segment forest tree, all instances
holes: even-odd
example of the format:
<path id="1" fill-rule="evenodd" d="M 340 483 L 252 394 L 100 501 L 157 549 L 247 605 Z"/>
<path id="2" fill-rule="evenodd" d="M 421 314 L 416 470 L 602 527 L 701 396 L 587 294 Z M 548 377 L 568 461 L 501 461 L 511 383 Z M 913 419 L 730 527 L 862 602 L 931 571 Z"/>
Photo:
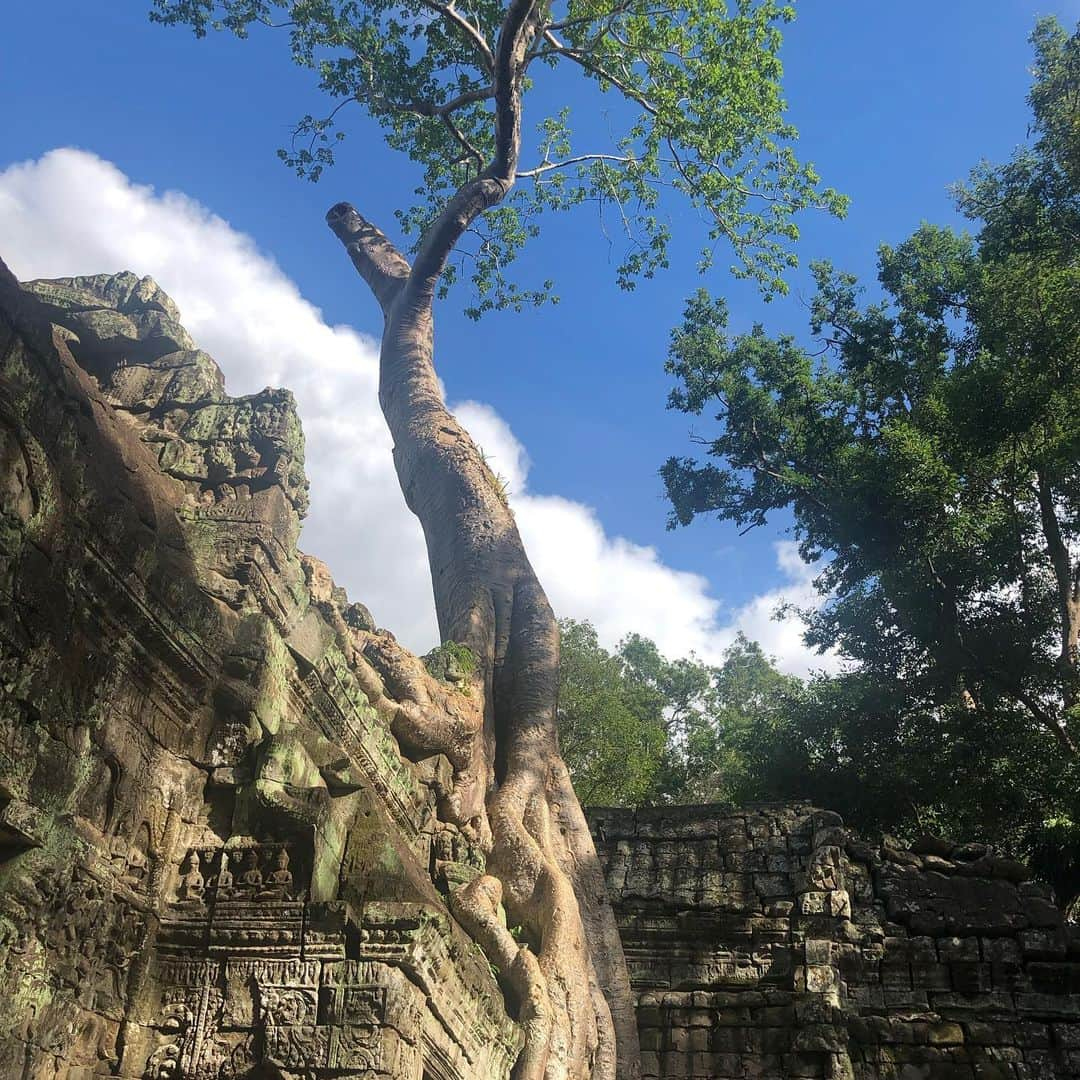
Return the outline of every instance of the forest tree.
<path id="1" fill-rule="evenodd" d="M 559 752 L 556 723 L 560 636 L 552 610 L 527 558 L 504 491 L 469 435 L 445 407 L 433 360 L 433 306 L 468 270 L 470 315 L 543 301 L 553 294 L 550 281 L 524 288 L 510 277 L 507 268 L 536 229 L 536 213 L 593 203 L 613 212 L 626 240 L 617 278 L 626 289 L 667 265 L 669 228 L 659 196 L 666 188 L 682 195 L 706 222 L 703 266 L 721 241 L 734 250 L 736 272 L 754 277 L 768 290 L 780 289 L 798 232 L 792 216 L 811 205 L 842 212 L 844 202 L 794 157 L 780 89 L 780 27 L 793 13 L 773 0 L 658 5 L 642 0 L 509 1 L 385 0 L 156 0 L 155 19 L 244 35 L 265 25 L 285 30 L 293 62 L 314 70 L 329 101 L 325 116 L 304 118 L 281 157 L 301 174 L 317 180 L 344 133 L 335 127 L 346 106 L 361 107 L 382 125 L 388 146 L 405 153 L 422 171 L 420 203 L 399 208 L 400 245 L 348 203 L 332 207 L 327 220 L 384 313 L 379 392 L 403 495 L 425 531 L 441 637 L 469 658 L 469 707 L 442 709 L 417 661 L 388 647 L 368 659 L 409 703 L 393 726 L 402 746 L 416 754 L 446 753 L 456 774 L 441 811 L 487 850 L 487 872 L 451 897 L 454 911 L 508 983 L 527 1041 L 515 1071 L 518 1080 L 627 1080 L 639 1074 L 635 1020 L 621 949 L 585 820 Z M 534 81 L 576 73 L 596 92 L 615 96 L 625 128 L 610 146 L 575 147 L 566 112 L 526 119 L 525 103 Z M 529 945 L 522 947 L 499 916 L 501 906 Z"/>
<path id="2" fill-rule="evenodd" d="M 748 530 L 790 512 L 804 559 L 820 564 L 821 607 L 809 614 L 809 642 L 838 651 L 849 663 L 844 674 L 815 684 L 798 709 L 806 724 L 793 734 L 813 795 L 865 825 L 982 832 L 1008 839 L 1070 896 L 1080 889 L 1080 552 L 1080 261 L 1080 35 L 1047 18 L 1035 26 L 1031 142 L 1003 165 L 982 164 L 956 192 L 960 210 L 978 227 L 975 236 L 926 224 L 903 243 L 879 249 L 879 299 L 866 303 L 856 278 L 819 263 L 810 311 L 814 348 L 764 331 L 728 337 L 726 305 L 701 291 L 687 306 L 683 323 L 672 335 L 668 369 L 678 380 L 669 404 L 690 414 L 712 414 L 717 427 L 703 438 L 706 460 L 673 456 L 663 468 L 675 525 L 710 513 Z"/>

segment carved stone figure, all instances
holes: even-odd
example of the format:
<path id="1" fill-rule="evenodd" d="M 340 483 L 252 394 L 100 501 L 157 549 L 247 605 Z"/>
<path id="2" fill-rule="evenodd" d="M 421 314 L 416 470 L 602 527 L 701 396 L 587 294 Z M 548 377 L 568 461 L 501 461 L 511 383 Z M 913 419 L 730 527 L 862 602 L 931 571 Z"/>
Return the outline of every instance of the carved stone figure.
<path id="1" fill-rule="evenodd" d="M 136 842 L 129 846 L 126 852 L 123 871 L 120 880 L 125 884 L 136 889 L 141 889 L 145 883 L 148 867 L 149 831 L 145 822 L 140 828 L 136 838 Z"/>
<path id="2" fill-rule="evenodd" d="M 284 899 L 289 898 L 293 887 L 293 876 L 289 869 L 289 856 L 287 850 L 282 846 L 275 855 L 275 869 L 266 877 L 266 887 L 260 895 L 265 898 L 272 899 Z"/>
<path id="3" fill-rule="evenodd" d="M 188 869 L 181 879 L 179 891 L 179 895 L 182 900 L 201 902 L 204 896 L 205 888 L 204 876 L 201 872 L 201 861 L 198 852 L 193 849 L 188 856 Z"/>
<path id="4" fill-rule="evenodd" d="M 226 899 L 234 893 L 234 877 L 229 867 L 229 856 L 227 851 L 221 850 L 219 868 L 211 884 L 216 891 L 217 898 Z"/>

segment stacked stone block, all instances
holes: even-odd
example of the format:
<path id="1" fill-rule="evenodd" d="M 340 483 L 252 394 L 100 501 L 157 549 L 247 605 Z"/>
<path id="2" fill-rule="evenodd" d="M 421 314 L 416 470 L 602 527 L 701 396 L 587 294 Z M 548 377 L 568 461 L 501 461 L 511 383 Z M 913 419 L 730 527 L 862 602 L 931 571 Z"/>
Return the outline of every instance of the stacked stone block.
<path id="1" fill-rule="evenodd" d="M 914 852 L 889 839 L 872 846 L 853 837 L 836 814 L 803 805 L 760 805 L 732 811 L 713 806 L 593 811 L 590 818 L 619 920 L 638 1003 L 646 1079 L 823 1078 L 842 1080 L 1054 1080 L 1080 1074 L 1080 932 L 1066 922 L 1047 888 L 1030 880 L 1026 867 L 975 846 L 957 848 L 929 837 Z"/>

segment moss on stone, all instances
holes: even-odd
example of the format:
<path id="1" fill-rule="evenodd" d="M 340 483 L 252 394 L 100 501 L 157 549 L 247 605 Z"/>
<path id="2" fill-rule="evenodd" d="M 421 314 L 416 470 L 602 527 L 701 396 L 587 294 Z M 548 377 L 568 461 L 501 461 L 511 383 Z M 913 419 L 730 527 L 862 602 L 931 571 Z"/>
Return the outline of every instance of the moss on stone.
<path id="1" fill-rule="evenodd" d="M 478 669 L 478 661 L 476 656 L 468 646 L 454 641 L 446 641 L 423 657 L 422 660 L 429 673 L 442 682 L 467 692 L 469 682 Z"/>

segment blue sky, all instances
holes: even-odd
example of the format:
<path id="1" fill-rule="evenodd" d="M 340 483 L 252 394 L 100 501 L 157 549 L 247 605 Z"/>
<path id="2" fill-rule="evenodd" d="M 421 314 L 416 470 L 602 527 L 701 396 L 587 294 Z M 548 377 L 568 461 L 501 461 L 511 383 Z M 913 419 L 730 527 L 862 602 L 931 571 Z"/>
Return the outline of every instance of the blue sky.
<path id="1" fill-rule="evenodd" d="M 252 239 L 330 324 L 376 332 L 379 316 L 321 220 L 328 205 L 345 198 L 386 226 L 416 180 L 405 162 L 383 149 L 369 129 L 355 128 L 338 165 L 317 186 L 298 180 L 275 159 L 296 117 L 319 106 L 309 73 L 291 69 L 280 38 L 265 32 L 244 43 L 219 34 L 197 43 L 188 32 L 150 25 L 141 1 L 8 4 L 0 47 L 0 113 L 5 120 L 0 168 L 37 159 L 56 147 L 78 147 L 110 163 L 133 184 L 180 192 Z M 783 524 L 742 537 L 715 521 L 668 533 L 657 468 L 669 454 L 689 451 L 687 418 L 665 411 L 664 343 L 687 295 L 701 283 L 693 268 L 700 239 L 688 221 L 672 271 L 628 296 L 616 289 L 606 244 L 588 216 L 554 221 L 521 262 L 524 276 L 555 278 L 563 301 L 558 307 L 471 323 L 456 312 L 453 298 L 438 310 L 438 362 L 451 400 L 484 402 L 503 422 L 488 438 L 503 450 L 503 472 L 522 471 L 505 425 L 529 453 L 528 491 L 592 508 L 607 534 L 653 548 L 665 566 L 702 575 L 720 608 L 709 617 L 722 624 L 736 610 L 800 577 L 796 569 L 777 563 Z M 1003 0 L 951 0 L 891 5 L 855 0 L 804 0 L 783 50 L 790 117 L 801 131 L 800 154 L 816 163 L 826 181 L 852 197 L 846 222 L 806 215 L 800 249 L 803 262 L 822 257 L 863 275 L 872 275 L 876 245 L 901 240 L 923 220 L 954 221 L 947 188 L 982 157 L 1001 160 L 1025 137 L 1029 53 L 1026 38 L 1038 14 L 1056 14 L 1068 23 L 1080 14 L 1076 4 Z M 725 276 L 723 257 L 704 284 L 729 299 L 736 330 L 763 320 L 771 330 L 805 333 L 806 274 L 793 274 L 791 295 L 765 306 L 753 286 Z M 19 205 L 23 260 L 34 262 L 33 227 L 62 229 L 62 197 L 32 222 L 27 197 Z M 0 252 L 26 277 L 4 233 L 16 231 L 0 212 Z M 663 588 L 663 582 L 629 577 L 625 588 Z M 83 214 L 96 214 L 91 191 L 78 201 Z M 154 245 L 132 249 L 153 262 Z M 154 265 L 130 268 L 160 276 Z"/>

